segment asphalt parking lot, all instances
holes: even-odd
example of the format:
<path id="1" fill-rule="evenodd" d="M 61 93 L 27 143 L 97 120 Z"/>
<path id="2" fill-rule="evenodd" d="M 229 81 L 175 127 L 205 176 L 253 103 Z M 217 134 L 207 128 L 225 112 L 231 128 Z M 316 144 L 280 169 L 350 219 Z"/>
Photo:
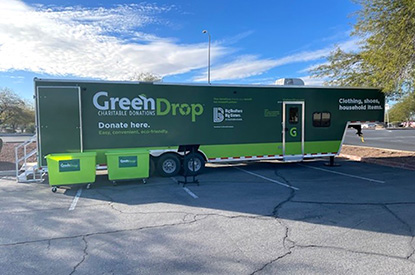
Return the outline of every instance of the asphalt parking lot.
<path id="1" fill-rule="evenodd" d="M 100 175 L 91 189 L 76 187 L 52 193 L 47 183 L 18 184 L 11 178 L 0 178 L 0 262 L 1 274 L 267 274 L 413 274 L 415 269 L 415 196 L 414 171 L 349 161 L 339 161 L 340 167 L 326 167 L 320 160 L 296 164 L 269 162 L 252 163 L 247 165 L 217 165 L 208 167 L 203 175 L 199 175 L 200 186 L 189 184 L 184 188 L 176 182 L 179 178 L 151 178 L 146 185 L 139 182 L 125 182 L 114 186 Z"/>
<path id="2" fill-rule="evenodd" d="M 368 147 L 384 148 L 387 149 L 409 151 L 415 151 L 415 129 L 401 129 L 397 128 L 392 130 L 388 129 L 382 129 L 378 130 L 372 129 L 363 129 L 364 143 L 361 140 L 356 134 L 356 129 L 347 129 L 344 144 L 349 145 Z"/>

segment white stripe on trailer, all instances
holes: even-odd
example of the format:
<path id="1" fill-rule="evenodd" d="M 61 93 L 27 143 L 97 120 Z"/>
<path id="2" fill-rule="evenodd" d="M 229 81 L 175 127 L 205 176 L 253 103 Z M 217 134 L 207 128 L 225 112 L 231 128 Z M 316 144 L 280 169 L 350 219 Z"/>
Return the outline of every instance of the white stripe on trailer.
<path id="1" fill-rule="evenodd" d="M 307 158 L 323 157 L 334 156 L 338 155 L 338 153 L 336 152 L 333 152 L 329 153 L 314 153 L 304 154 L 304 157 Z"/>
<path id="2" fill-rule="evenodd" d="M 208 162 L 233 162 L 249 160 L 282 160 L 284 156 L 282 155 L 264 155 L 262 156 L 250 156 L 230 157 L 212 158 L 208 158 Z M 308 153 L 303 155 L 299 155 L 297 156 L 302 156 L 306 158 L 323 157 L 334 156 L 338 155 L 338 152 L 324 152 L 322 153 Z"/>
<path id="3" fill-rule="evenodd" d="M 208 162 L 225 162 L 234 161 L 253 160 L 260 160 L 271 159 L 269 160 L 276 159 L 282 159 L 283 157 L 283 155 L 264 155 L 260 156 L 248 156 L 230 157 L 212 158 L 208 158 Z"/>
<path id="4" fill-rule="evenodd" d="M 352 121 L 348 122 L 351 124 L 355 124 L 370 123 L 381 123 L 378 121 Z"/>

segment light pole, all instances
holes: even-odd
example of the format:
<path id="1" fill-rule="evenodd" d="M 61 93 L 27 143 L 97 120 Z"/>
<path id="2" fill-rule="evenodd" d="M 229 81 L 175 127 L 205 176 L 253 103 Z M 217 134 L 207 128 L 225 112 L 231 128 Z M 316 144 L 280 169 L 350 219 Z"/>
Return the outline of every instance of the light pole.
<path id="1" fill-rule="evenodd" d="M 202 33 L 207 33 L 208 35 L 208 42 L 209 40 L 208 45 L 208 83 L 210 86 L 210 53 L 211 41 L 211 37 L 210 33 L 206 30 L 203 30 Z"/>

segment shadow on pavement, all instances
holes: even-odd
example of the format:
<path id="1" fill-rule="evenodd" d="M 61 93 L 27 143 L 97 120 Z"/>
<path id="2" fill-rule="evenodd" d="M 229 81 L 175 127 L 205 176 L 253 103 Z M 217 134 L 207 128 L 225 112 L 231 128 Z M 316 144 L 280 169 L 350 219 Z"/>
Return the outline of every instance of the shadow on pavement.
<path id="1" fill-rule="evenodd" d="M 173 179 L 156 177 L 149 179 L 147 184 L 142 184 L 139 180 L 119 182 L 117 186 L 108 181 L 106 175 L 97 176 L 97 181 L 92 187 L 82 193 L 82 200 L 104 201 L 110 203 L 114 209 L 122 213 L 180 211 L 194 213 L 203 213 L 219 211 L 227 211 L 231 215 L 251 215 L 277 218 L 300 223 L 317 224 L 399 235 L 412 235 L 411 222 L 415 221 L 415 199 L 413 195 L 415 188 L 411 181 L 414 175 L 411 171 L 341 160 L 341 167 L 325 167 L 322 161 L 312 161 L 299 164 L 291 163 L 261 162 L 239 165 L 240 170 L 228 165 L 219 165 L 207 168 L 205 173 L 199 176 L 200 185 L 187 185 L 189 189 L 197 195 L 197 199 L 191 197 Z M 279 185 L 277 182 L 298 187 L 298 191 Z M 64 192 L 68 196 L 74 196 L 77 188 Z M 365 178 L 383 180 L 382 183 L 372 182 Z"/>

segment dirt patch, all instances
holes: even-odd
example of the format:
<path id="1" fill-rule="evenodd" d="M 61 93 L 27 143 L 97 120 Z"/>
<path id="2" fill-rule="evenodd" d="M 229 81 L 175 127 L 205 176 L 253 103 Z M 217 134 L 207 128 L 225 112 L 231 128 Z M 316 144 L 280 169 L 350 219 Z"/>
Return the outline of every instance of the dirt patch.
<path id="1" fill-rule="evenodd" d="M 15 147 L 16 147 L 22 143 L 4 143 L 0 155 L 0 171 L 15 170 Z M 34 143 L 30 144 L 27 148 L 27 154 L 36 148 L 36 144 Z M 20 158 L 24 155 L 23 148 L 19 148 L 21 149 L 18 152 L 18 157 Z M 32 157 L 28 159 L 28 162 L 34 162 L 37 160 L 36 159 L 33 155 Z"/>
<path id="2" fill-rule="evenodd" d="M 340 156 L 341 157 L 350 158 L 348 159 L 359 161 L 394 167 L 404 168 L 406 169 L 415 170 L 415 152 L 393 150 L 377 148 L 356 146 L 347 145 L 343 145 Z"/>

